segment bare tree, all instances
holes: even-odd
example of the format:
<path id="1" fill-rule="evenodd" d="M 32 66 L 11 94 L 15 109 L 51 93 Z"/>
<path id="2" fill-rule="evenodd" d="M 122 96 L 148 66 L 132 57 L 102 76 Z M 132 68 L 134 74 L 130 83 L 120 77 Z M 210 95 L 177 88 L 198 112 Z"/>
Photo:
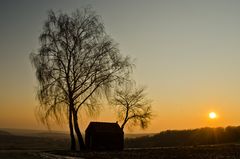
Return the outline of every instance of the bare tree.
<path id="1" fill-rule="evenodd" d="M 80 108 L 85 107 L 92 111 L 96 110 L 98 99 L 107 93 L 109 93 L 114 84 L 120 83 L 126 79 L 131 70 L 131 66 L 130 59 L 121 55 L 115 43 L 105 32 L 100 16 L 90 9 L 87 8 L 75 11 L 70 15 L 62 13 L 61 12 L 57 14 L 52 11 L 48 12 L 48 18 L 44 24 L 43 31 L 40 35 L 40 48 L 38 53 L 31 53 L 30 58 L 36 70 L 36 75 L 39 83 L 38 94 L 37 94 L 40 104 L 39 108 L 42 116 L 43 123 L 48 123 L 49 119 L 53 118 L 59 121 L 63 118 L 65 113 L 68 118 L 68 122 L 71 140 L 71 150 L 76 150 L 76 147 L 74 135 L 74 129 L 78 138 L 78 142 L 80 149 L 84 149 L 85 147 L 79 126 L 78 118 Z"/>
<path id="2" fill-rule="evenodd" d="M 140 125 L 141 128 L 145 129 L 148 125 L 152 116 L 150 100 L 146 99 L 146 95 L 144 93 L 145 89 L 144 87 L 138 88 L 133 88 L 132 85 L 127 84 L 125 87 L 116 90 L 113 98 L 111 102 L 111 104 L 117 107 L 117 110 L 118 116 L 122 124 L 121 123 L 121 127 L 123 130 L 126 124 L 130 124 L 132 126 Z"/>

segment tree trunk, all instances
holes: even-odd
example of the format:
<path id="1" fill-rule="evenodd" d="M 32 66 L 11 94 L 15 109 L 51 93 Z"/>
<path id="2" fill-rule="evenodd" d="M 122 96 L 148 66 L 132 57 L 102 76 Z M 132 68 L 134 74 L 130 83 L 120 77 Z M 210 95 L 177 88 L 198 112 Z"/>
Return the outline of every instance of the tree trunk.
<path id="1" fill-rule="evenodd" d="M 129 107 L 127 105 L 126 115 L 124 121 L 121 126 L 121 129 L 124 130 L 125 124 L 128 122 L 129 118 L 128 116 L 129 112 Z"/>
<path id="2" fill-rule="evenodd" d="M 123 131 L 126 123 L 126 122 L 125 120 L 124 123 L 120 126 L 122 127 L 120 127 Z"/>
<path id="3" fill-rule="evenodd" d="M 69 123 L 70 137 L 70 142 L 71 140 L 70 147 L 71 152 L 72 151 L 76 151 L 76 143 L 74 135 L 73 122 L 73 120 L 72 109 L 70 105 L 69 112 Z"/>
<path id="4" fill-rule="evenodd" d="M 82 133 L 81 135 L 80 129 L 78 124 L 78 120 L 77 111 L 73 111 L 74 126 L 75 132 L 77 136 L 79 145 L 79 149 L 81 150 L 85 150 L 86 148 L 85 144 L 83 140 Z"/>

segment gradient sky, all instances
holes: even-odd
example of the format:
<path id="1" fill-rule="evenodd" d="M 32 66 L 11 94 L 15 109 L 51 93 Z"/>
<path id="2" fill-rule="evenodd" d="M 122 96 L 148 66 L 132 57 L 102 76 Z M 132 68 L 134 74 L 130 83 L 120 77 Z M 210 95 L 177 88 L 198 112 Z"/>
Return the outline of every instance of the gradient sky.
<path id="1" fill-rule="evenodd" d="M 34 110 L 38 103 L 35 97 L 37 83 L 35 77 L 34 71 L 29 60 L 29 52 L 36 52 L 39 47 L 38 38 L 49 9 L 71 12 L 86 5 L 91 5 L 103 19 L 107 32 L 119 43 L 119 47 L 122 53 L 136 59 L 136 66 L 134 77 L 138 84 L 147 86 L 148 97 L 153 100 L 153 109 L 155 115 L 149 128 L 144 131 L 135 128 L 127 132 L 157 132 L 168 129 L 184 129 L 211 126 L 239 125 L 240 121 L 240 25 L 240 1 L 236 0 L 133 0 L 40 0 L 1 0 L 0 7 L 0 120 L 0 128 L 14 128 L 47 129 L 36 121 Z M 84 129 L 90 120 L 117 121 L 112 110 L 105 106 L 105 110 L 97 117 L 80 120 L 82 129 Z M 219 118 L 211 121 L 207 116 L 210 111 L 215 111 L 219 114 Z M 66 126 L 59 127 L 53 124 L 53 129 L 62 130 L 67 130 Z"/>

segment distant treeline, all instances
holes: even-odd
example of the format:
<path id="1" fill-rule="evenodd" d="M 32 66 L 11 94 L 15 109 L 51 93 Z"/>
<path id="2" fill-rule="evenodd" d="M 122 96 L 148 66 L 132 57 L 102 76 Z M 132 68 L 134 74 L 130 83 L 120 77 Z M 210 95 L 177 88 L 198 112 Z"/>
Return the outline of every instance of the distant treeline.
<path id="1" fill-rule="evenodd" d="M 131 148 L 135 148 L 158 147 L 162 147 L 181 146 L 185 146 L 206 145 L 216 144 L 233 143 L 240 143 L 240 126 L 236 127 L 229 127 L 231 126 L 224 128 L 218 127 L 220 128 L 207 128 L 209 127 L 190 130 L 169 130 L 161 132 L 158 134 L 151 136 L 147 136 L 130 139 L 126 139 L 125 142 L 125 147 Z"/>

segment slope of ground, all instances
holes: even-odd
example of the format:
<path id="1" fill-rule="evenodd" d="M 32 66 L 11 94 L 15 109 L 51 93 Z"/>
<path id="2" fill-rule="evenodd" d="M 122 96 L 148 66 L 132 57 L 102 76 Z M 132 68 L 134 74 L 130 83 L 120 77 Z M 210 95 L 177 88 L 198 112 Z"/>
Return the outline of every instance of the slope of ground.
<path id="1" fill-rule="evenodd" d="M 10 132 L 0 130 L 0 136 L 12 135 L 10 134 L 12 133 L 8 133 Z"/>
<path id="2" fill-rule="evenodd" d="M 69 143 L 68 138 L 41 137 L 32 137 L 26 136 L 4 135 L 0 135 L 0 150 L 49 150 L 64 149 L 68 149 Z"/>

